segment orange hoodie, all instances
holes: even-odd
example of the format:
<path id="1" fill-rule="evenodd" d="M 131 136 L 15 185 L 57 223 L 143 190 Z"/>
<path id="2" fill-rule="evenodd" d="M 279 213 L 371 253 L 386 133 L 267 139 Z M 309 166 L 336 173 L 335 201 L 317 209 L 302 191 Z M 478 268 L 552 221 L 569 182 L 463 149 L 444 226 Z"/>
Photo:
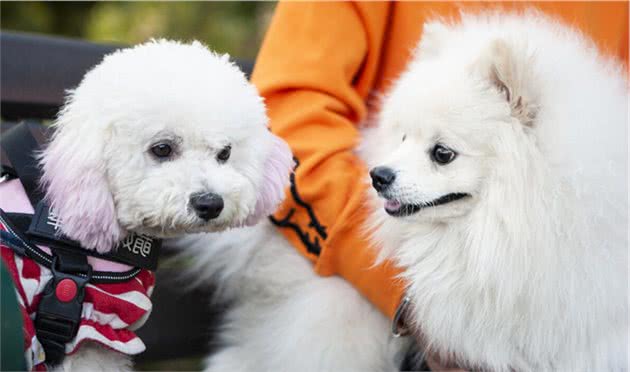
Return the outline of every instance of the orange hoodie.
<path id="1" fill-rule="evenodd" d="M 322 276 L 339 275 L 346 279 L 387 316 L 393 317 L 404 290 L 404 283 L 395 277 L 400 270 L 389 263 L 374 266 L 375 251 L 362 231 L 362 223 L 366 215 L 364 201 L 368 170 L 353 150 L 358 141 L 360 124 L 375 108 L 374 96 L 385 91 L 405 66 L 412 50 L 420 38 L 424 21 L 438 16 L 457 19 L 460 8 L 469 12 L 498 6 L 492 3 L 402 2 L 389 3 L 381 2 L 285 2 L 278 5 L 256 62 L 252 80 L 266 100 L 272 131 L 287 141 L 299 163 L 285 201 L 272 219 L 297 250 L 314 264 L 314 270 Z M 538 3 L 504 2 L 499 5 L 508 10 L 534 7 L 577 27 L 594 40 L 604 52 L 626 61 L 628 57 L 628 2 L 544 2 Z"/>

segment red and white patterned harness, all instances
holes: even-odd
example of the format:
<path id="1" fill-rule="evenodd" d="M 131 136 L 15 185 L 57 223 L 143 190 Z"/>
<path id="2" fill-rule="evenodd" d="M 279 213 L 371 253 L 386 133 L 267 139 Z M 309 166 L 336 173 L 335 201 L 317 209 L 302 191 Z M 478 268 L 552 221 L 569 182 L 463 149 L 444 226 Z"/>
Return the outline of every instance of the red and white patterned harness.
<path id="1" fill-rule="evenodd" d="M 155 281 L 154 273 L 145 269 L 135 269 L 128 265 L 90 256 L 86 259 L 95 271 L 117 273 L 129 273 L 128 278 L 112 283 L 87 283 L 85 289 L 85 294 L 79 327 L 74 340 L 65 345 L 66 356 L 76 352 L 84 342 L 95 342 L 113 350 L 130 355 L 138 354 L 145 350 L 144 342 L 133 332 L 144 324 L 152 309 L 150 297 Z M 53 278 L 50 270 L 29 257 L 20 255 L 5 242 L 0 240 L 0 249 L 2 260 L 7 267 L 13 280 L 23 319 L 25 357 L 29 370 L 46 370 L 44 362 L 46 358 L 43 348 L 37 338 L 34 323 L 37 310 L 46 284 Z M 33 214 L 33 208 L 19 180 L 14 179 L 0 183 L 0 209 L 6 212 Z M 0 218 L 0 229 L 19 239 L 18 235 L 11 228 L 9 223 Z M 48 247 L 37 245 L 43 255 L 50 255 L 51 251 Z"/>

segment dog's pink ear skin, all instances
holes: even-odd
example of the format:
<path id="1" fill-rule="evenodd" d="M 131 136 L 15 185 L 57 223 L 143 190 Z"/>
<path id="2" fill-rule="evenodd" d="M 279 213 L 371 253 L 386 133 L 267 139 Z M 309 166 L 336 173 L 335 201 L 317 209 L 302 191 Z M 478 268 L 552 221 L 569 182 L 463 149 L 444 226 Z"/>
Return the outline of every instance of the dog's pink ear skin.
<path id="1" fill-rule="evenodd" d="M 82 115 L 70 96 L 70 100 L 55 123 L 56 131 L 52 140 L 39 156 L 42 173 L 41 185 L 45 191 L 45 199 L 51 208 L 61 221 L 61 232 L 70 238 L 79 242 L 82 247 L 104 253 L 110 251 L 125 234 L 117 220 L 114 202 L 107 183 L 103 156 L 105 136 L 103 126 L 90 121 L 87 115 Z"/>
<path id="2" fill-rule="evenodd" d="M 295 165 L 291 150 L 285 141 L 270 132 L 268 134 L 271 138 L 271 146 L 263 168 L 263 179 L 260 187 L 254 212 L 248 216 L 244 224 L 250 226 L 257 224 L 263 218 L 273 213 L 278 206 L 284 199 L 286 186 L 288 188 L 291 173 Z"/>
<path id="3" fill-rule="evenodd" d="M 503 39 L 497 39 L 490 44 L 477 63 L 477 67 L 482 69 L 482 73 L 503 96 L 509 105 L 513 117 L 517 119 L 525 126 L 530 127 L 534 126 L 538 112 L 538 94 L 533 88 L 540 85 L 535 82 L 535 77 L 531 70 L 534 56 L 523 53 L 516 55 L 516 51 L 512 48 Z"/>

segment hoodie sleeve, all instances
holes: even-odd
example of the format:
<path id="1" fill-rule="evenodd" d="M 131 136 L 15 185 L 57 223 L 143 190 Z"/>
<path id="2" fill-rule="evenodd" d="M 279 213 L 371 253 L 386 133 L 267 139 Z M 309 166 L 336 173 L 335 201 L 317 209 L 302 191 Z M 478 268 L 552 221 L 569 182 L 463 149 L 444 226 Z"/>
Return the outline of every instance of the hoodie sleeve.
<path id="1" fill-rule="evenodd" d="M 374 266 L 375 252 L 370 246 L 363 231 L 365 191 L 368 186 L 366 167 L 354 152 L 359 136 L 358 124 L 367 116 L 367 106 L 377 70 L 391 5 L 383 2 L 352 3 L 348 2 L 280 2 L 277 7 L 259 54 L 251 79 L 265 99 L 271 123 L 271 130 L 289 143 L 298 164 L 286 200 L 271 219 L 301 254 L 314 263 L 316 272 L 322 275 L 341 275 L 387 315 L 392 317 L 402 292 L 402 284 L 393 279 L 397 272 L 390 263 Z"/>

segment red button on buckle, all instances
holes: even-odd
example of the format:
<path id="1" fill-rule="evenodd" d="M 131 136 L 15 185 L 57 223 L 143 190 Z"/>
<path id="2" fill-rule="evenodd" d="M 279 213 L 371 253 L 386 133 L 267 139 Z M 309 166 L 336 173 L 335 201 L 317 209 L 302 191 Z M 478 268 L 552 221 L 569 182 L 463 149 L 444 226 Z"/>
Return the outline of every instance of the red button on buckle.
<path id="1" fill-rule="evenodd" d="M 77 292 L 77 284 L 71 279 L 67 278 L 60 281 L 57 285 L 55 291 L 56 296 L 60 301 L 64 302 L 68 302 L 72 300 L 76 296 Z"/>

